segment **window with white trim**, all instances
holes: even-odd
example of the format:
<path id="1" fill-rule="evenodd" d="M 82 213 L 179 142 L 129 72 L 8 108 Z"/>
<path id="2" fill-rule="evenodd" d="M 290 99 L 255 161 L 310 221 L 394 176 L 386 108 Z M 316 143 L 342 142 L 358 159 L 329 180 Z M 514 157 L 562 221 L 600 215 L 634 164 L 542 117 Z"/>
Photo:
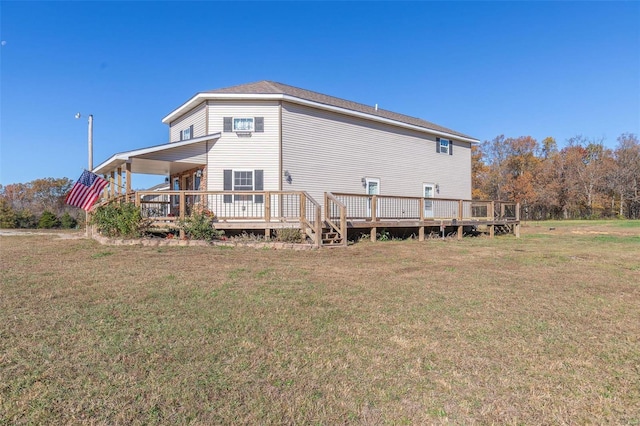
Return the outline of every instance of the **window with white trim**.
<path id="1" fill-rule="evenodd" d="M 253 191 L 253 171 L 234 171 L 233 186 L 233 191 Z M 253 196 L 249 195 L 237 195 L 237 193 L 234 197 L 234 201 L 251 201 Z"/>
<path id="2" fill-rule="evenodd" d="M 233 132 L 254 132 L 254 117 L 241 118 L 237 118 L 233 117 Z"/>
<path id="3" fill-rule="evenodd" d="M 224 170 L 224 178 L 223 187 L 225 191 L 263 191 L 264 174 L 263 170 Z M 233 201 L 246 201 L 258 203 L 263 203 L 264 197 L 262 194 L 251 195 L 235 194 L 233 196 Z M 230 194 L 224 196 L 224 202 L 228 203 L 232 202 L 232 196 Z"/>
<path id="4" fill-rule="evenodd" d="M 447 155 L 453 155 L 453 142 L 449 139 L 436 137 L 436 151 L 437 153 L 441 153 Z"/>
<path id="5" fill-rule="evenodd" d="M 187 128 L 181 131 L 180 132 L 180 139 L 181 141 L 186 140 L 193 138 L 193 125 L 192 125 Z"/>
<path id="6" fill-rule="evenodd" d="M 440 141 L 440 153 L 445 154 L 449 154 L 449 147 L 450 141 L 447 139 L 441 138 Z"/>

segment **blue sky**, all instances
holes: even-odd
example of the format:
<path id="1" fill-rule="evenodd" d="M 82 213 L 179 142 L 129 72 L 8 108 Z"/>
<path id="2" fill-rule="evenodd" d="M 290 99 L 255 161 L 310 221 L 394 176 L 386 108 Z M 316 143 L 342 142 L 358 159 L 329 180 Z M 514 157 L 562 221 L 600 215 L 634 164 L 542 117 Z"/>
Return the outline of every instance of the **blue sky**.
<path id="1" fill-rule="evenodd" d="M 540 141 L 550 135 L 562 145 L 573 135 L 604 140 L 606 146 L 615 147 L 617 137 L 624 132 L 640 133 L 640 2 L 122 2 L 0 2 L 0 185 L 46 177 L 68 177 L 75 180 L 87 164 L 87 114 L 94 114 L 94 166 L 115 153 L 168 142 L 168 129 L 160 119 L 198 92 L 261 80 L 272 80 L 417 117 L 469 134 L 483 141 L 503 134 L 510 138 L 529 134 Z M 157 177 L 132 181 L 136 188 L 163 180 Z M 84 114 L 82 120 L 73 119 L 76 112 Z"/>

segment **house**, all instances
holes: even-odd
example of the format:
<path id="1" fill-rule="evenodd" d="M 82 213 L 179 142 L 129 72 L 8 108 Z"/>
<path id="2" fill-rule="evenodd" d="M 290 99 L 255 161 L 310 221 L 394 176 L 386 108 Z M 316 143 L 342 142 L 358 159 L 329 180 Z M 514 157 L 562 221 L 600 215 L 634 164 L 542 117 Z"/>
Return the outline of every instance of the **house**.
<path id="1" fill-rule="evenodd" d="M 390 211 L 378 204 L 372 213 L 371 200 L 351 209 L 362 211 L 350 216 L 382 216 L 425 218 L 441 216 L 429 198 L 452 200 L 471 200 L 471 146 L 479 140 L 463 133 L 417 118 L 276 82 L 260 81 L 196 94 L 161 120 L 169 126 L 169 143 L 117 154 L 95 168 L 94 173 L 110 175 L 113 182 L 125 173 L 126 189 L 130 190 L 130 173 L 158 174 L 168 178 L 172 191 L 227 192 L 215 206 L 215 212 L 220 216 L 247 217 L 259 217 L 264 214 L 265 196 L 272 192 L 301 192 L 320 205 L 322 215 L 327 216 L 325 192 L 427 199 L 420 212 L 397 203 Z M 267 208 L 282 210 L 286 202 L 280 199 Z M 179 204 L 178 196 L 173 194 L 171 203 L 175 209 Z M 193 202 L 207 200 L 191 194 Z"/>

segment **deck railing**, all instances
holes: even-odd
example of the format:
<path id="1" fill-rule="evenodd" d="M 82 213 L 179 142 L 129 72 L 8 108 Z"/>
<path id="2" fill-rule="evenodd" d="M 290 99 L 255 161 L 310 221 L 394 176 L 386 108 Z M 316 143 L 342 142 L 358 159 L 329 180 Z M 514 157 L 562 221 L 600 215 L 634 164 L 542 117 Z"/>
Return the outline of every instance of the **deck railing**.
<path id="1" fill-rule="evenodd" d="M 140 208 L 143 217 L 151 219 L 157 224 L 171 224 L 179 219 L 183 219 L 193 212 L 201 211 L 213 214 L 218 222 L 234 221 L 245 222 L 264 222 L 267 229 L 269 223 L 290 223 L 299 225 L 303 231 L 317 242 L 321 233 L 321 206 L 304 191 L 161 191 L 136 191 L 135 202 Z"/>
<path id="2" fill-rule="evenodd" d="M 517 218 L 516 202 L 494 201 L 477 201 L 434 198 L 338 193 L 332 193 L 336 199 L 346 206 L 346 215 L 349 220 L 383 221 L 388 220 L 449 220 L 453 219 L 460 220 L 508 220 Z"/>
<path id="3" fill-rule="evenodd" d="M 363 222 L 371 222 L 374 230 L 376 226 L 415 226 L 422 227 L 439 222 L 441 226 L 458 226 L 461 234 L 462 227 L 476 223 L 484 223 L 490 226 L 519 221 L 519 206 L 516 202 L 463 200 L 398 196 L 341 193 L 326 192 L 324 196 L 324 213 L 320 204 L 304 191 L 136 191 L 102 202 L 123 201 L 133 201 L 139 207 L 143 217 L 151 219 L 154 224 L 173 227 L 178 219 L 184 219 L 196 210 L 213 214 L 217 222 L 251 223 L 254 229 L 258 222 L 263 223 L 265 230 L 286 226 L 298 227 L 317 244 L 321 244 L 323 228 L 330 233 L 337 233 L 341 242 L 347 243 L 347 228 L 355 224 L 361 227 Z M 515 232 L 519 229 L 516 223 Z"/>

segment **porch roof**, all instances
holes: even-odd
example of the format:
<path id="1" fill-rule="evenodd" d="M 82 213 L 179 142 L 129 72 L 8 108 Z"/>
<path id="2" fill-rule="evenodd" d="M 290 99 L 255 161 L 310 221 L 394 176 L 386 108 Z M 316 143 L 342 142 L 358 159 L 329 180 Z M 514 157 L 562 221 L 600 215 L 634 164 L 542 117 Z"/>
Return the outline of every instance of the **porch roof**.
<path id="1" fill-rule="evenodd" d="M 108 174 L 127 163 L 131 163 L 131 173 L 162 175 L 166 176 L 206 164 L 207 141 L 219 139 L 221 132 L 212 134 L 183 141 L 169 143 L 118 153 L 94 168 L 93 172 L 97 174 Z M 201 155 L 194 156 L 194 152 L 199 152 L 202 146 Z"/>

